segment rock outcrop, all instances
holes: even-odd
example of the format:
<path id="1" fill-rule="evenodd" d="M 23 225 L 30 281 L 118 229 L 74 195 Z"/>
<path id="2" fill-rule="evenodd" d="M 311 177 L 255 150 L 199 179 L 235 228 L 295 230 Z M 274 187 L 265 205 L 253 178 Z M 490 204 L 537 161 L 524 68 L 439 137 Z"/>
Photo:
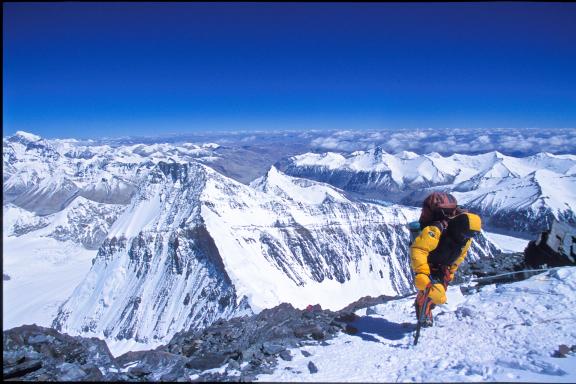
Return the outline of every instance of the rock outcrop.
<path id="1" fill-rule="evenodd" d="M 576 228 L 567 224 L 556 221 L 553 221 L 549 230 L 542 232 L 537 240 L 530 241 L 524 253 L 526 264 L 532 267 L 540 267 L 545 265 L 551 267 L 574 265 L 576 264 Z"/>
<path id="2" fill-rule="evenodd" d="M 259 374 L 272 372 L 278 358 L 292 360 L 290 348 L 325 342 L 341 331 L 352 332 L 353 328 L 347 324 L 356 318 L 353 312 L 346 310 L 335 312 L 324 310 L 317 304 L 302 311 L 284 303 L 274 308 L 264 310 L 257 315 L 241 317 L 218 321 L 202 331 L 178 332 L 169 343 L 153 350 L 129 352 L 116 358 L 112 356 L 104 341 L 96 338 L 73 337 L 49 328 L 26 324 L 3 332 L 3 379 L 28 381 L 253 381 Z M 208 370 L 220 367 L 226 367 L 217 373 Z"/>

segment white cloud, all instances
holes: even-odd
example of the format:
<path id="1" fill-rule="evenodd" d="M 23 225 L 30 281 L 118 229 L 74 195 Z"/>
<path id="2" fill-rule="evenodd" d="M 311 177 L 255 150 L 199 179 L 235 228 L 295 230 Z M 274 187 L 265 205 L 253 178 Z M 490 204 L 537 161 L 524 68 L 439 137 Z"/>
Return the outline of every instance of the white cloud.
<path id="1" fill-rule="evenodd" d="M 389 153 L 396 153 L 403 150 L 412 151 L 421 154 L 436 152 L 446 155 L 454 153 L 481 153 L 495 150 L 514 156 L 526 156 L 541 152 L 576 154 L 576 129 L 500 129 L 424 129 L 404 130 L 335 130 L 331 131 L 319 130 L 293 131 L 251 131 L 217 132 L 210 134 L 192 134 L 174 139 L 185 140 L 192 142 L 214 142 L 220 144 L 233 145 L 237 143 L 243 145 L 262 145 L 282 142 L 290 145 L 294 152 L 323 151 L 351 152 L 358 150 L 366 150 L 379 146 Z M 166 138 L 158 138 L 156 142 L 161 142 Z M 152 138 L 145 142 L 155 142 Z"/>
<path id="2" fill-rule="evenodd" d="M 479 136 L 476 140 L 478 141 L 478 143 L 486 145 L 489 144 L 491 144 L 491 140 L 489 136 L 487 135 L 481 135 L 483 136 Z"/>
<path id="3" fill-rule="evenodd" d="M 386 143 L 385 147 L 387 147 L 395 151 L 396 149 L 400 149 L 403 145 L 402 141 L 394 137 L 389 140 Z"/>
<path id="4" fill-rule="evenodd" d="M 243 142 L 249 142 L 254 141 L 258 138 L 254 135 L 250 136 L 248 136 L 241 139 L 240 141 Z"/>
<path id="5" fill-rule="evenodd" d="M 569 153 L 576 154 L 576 129 L 502 129 L 489 130 L 483 129 L 456 129 L 446 130 L 430 129 L 391 131 L 340 131 L 324 133 L 318 131 L 318 137 L 312 140 L 312 146 L 319 149 L 344 151 L 365 150 L 378 145 L 388 152 L 393 153 L 403 150 L 408 150 L 420 153 L 438 152 L 446 155 L 454 153 L 477 153 L 497 150 L 504 153 L 519 156 L 526 156 L 544 151 L 554 153 Z"/>

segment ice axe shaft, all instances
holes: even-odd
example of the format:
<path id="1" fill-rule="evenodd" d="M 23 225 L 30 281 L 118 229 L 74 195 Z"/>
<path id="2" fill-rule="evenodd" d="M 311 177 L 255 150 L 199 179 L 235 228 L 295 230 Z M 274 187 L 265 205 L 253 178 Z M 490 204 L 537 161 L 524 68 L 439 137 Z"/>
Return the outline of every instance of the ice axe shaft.
<path id="1" fill-rule="evenodd" d="M 435 280 L 431 279 L 430 284 L 426 289 L 424 292 L 424 301 L 417 320 L 416 330 L 414 338 L 414 345 L 417 345 L 420 334 L 421 326 L 423 322 L 426 315 L 425 313 L 425 309 L 426 309 L 430 300 L 429 296 L 430 290 L 435 286 L 433 285 L 437 283 Z"/>
<path id="2" fill-rule="evenodd" d="M 422 322 L 423 323 L 425 316 L 425 307 L 426 309 L 428 304 L 429 298 L 429 294 L 431 286 L 430 286 L 426 288 L 424 295 L 425 295 L 422 307 L 420 310 L 418 320 L 417 318 L 416 332 L 414 338 L 414 345 L 417 345 L 420 334 L 421 326 Z"/>

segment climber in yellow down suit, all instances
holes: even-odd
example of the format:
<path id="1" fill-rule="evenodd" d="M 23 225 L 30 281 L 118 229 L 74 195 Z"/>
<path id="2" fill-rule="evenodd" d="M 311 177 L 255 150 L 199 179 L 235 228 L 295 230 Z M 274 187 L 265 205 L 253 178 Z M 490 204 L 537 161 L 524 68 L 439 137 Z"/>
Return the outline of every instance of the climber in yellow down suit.
<path id="1" fill-rule="evenodd" d="M 411 266 L 415 274 L 414 280 L 418 293 L 416 299 L 416 313 L 418 318 L 425 298 L 424 292 L 430 287 L 428 295 L 432 302 L 425 308 L 426 314 L 425 321 L 422 326 L 432 326 L 432 315 L 431 311 L 435 305 L 446 303 L 446 291 L 448 283 L 452 281 L 459 266 L 463 261 L 471 245 L 473 237 L 481 231 L 481 220 L 478 215 L 455 208 L 442 218 L 432 221 L 424 226 L 420 234 L 411 245 Z M 422 214 L 420 222 L 422 223 L 424 214 Z M 446 194 L 452 199 L 451 195 Z"/>

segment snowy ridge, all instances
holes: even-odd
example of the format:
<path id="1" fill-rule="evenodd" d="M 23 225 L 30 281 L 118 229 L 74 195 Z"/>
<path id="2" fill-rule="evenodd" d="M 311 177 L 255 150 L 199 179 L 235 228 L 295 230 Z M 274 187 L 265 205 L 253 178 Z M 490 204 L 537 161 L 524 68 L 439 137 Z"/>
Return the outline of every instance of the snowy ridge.
<path id="1" fill-rule="evenodd" d="M 273 165 L 266 175 L 252 182 L 250 186 L 263 192 L 268 193 L 306 204 L 321 204 L 325 199 L 329 199 L 340 202 L 348 202 L 347 198 L 333 187 L 329 187 L 327 184 L 315 182 L 305 179 L 291 177 L 281 173 Z"/>
<path id="2" fill-rule="evenodd" d="M 560 345 L 576 346 L 576 338 L 573 330 L 576 282 L 576 267 L 563 267 L 517 283 L 485 286 L 477 293 L 463 296 L 456 285 L 448 289 L 448 302 L 434 310 L 435 326 L 422 331 L 418 345 L 413 347 L 414 315 L 414 296 L 356 311 L 360 317 L 353 325 L 359 330 L 356 335 L 341 334 L 326 346 L 313 345 L 291 350 L 292 361 L 280 360 L 273 374 L 258 375 L 258 380 L 270 382 L 280 381 L 293 382 L 342 382 L 343 378 L 348 382 L 484 382 L 488 381 L 507 382 L 574 382 L 576 375 L 575 355 L 564 358 L 551 357 Z M 312 374 L 308 368 L 311 361 L 318 371 Z"/>
<path id="3" fill-rule="evenodd" d="M 489 218 L 488 223 L 494 226 L 519 231 L 537 232 L 546 228 L 553 218 L 576 225 L 576 174 L 576 156 L 541 153 L 525 158 L 516 158 L 495 152 L 478 155 L 455 155 L 444 157 L 436 153 L 421 155 L 404 152 L 393 155 L 386 153 L 379 148 L 368 151 L 360 151 L 345 155 L 333 153 L 316 154 L 311 153 L 295 156 L 278 165 L 282 171 L 290 175 L 325 182 L 348 191 L 371 197 L 414 205 L 419 205 L 424 197 L 433 190 L 446 190 L 454 193 L 459 203 Z"/>

